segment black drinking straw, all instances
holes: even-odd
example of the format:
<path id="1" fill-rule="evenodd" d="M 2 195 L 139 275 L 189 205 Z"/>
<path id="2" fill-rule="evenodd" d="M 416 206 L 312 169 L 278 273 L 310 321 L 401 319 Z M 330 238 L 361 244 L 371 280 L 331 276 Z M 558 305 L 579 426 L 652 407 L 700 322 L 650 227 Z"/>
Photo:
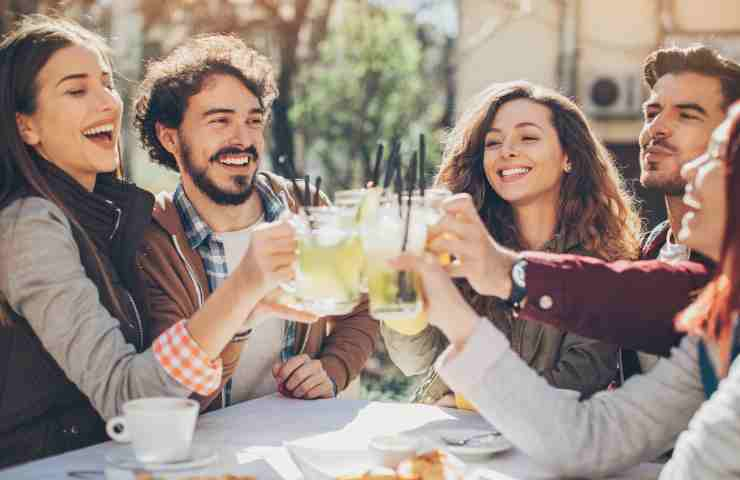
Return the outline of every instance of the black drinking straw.
<path id="1" fill-rule="evenodd" d="M 376 156 L 374 168 L 372 173 L 371 186 L 373 187 L 377 187 L 379 183 L 380 169 L 381 164 L 383 159 L 384 149 L 384 145 L 379 142 L 377 148 L 376 152 Z"/>
<path id="2" fill-rule="evenodd" d="M 421 197 L 423 198 L 425 194 L 425 173 L 426 151 L 426 145 L 425 136 L 422 132 L 419 137 L 419 188 Z"/>
<path id="3" fill-rule="evenodd" d="M 396 165 L 395 187 L 397 192 L 397 196 L 399 212 L 399 217 L 403 219 L 402 205 L 404 181 L 402 173 L 402 168 L 400 156 L 399 155 Z"/>
<path id="4" fill-rule="evenodd" d="M 388 158 L 386 163 L 387 167 L 385 174 L 383 186 L 383 194 L 389 188 L 392 181 L 395 173 L 396 162 L 396 158 L 400 152 L 401 144 L 398 139 L 394 139 L 390 154 Z"/>
<path id="5" fill-rule="evenodd" d="M 305 173 L 304 178 L 304 206 L 307 207 L 311 206 L 311 202 L 310 181 L 310 175 Z"/>
<path id="6" fill-rule="evenodd" d="M 405 252 L 407 248 L 410 226 L 412 203 L 412 197 L 416 182 L 417 164 L 417 152 L 413 152 L 411 163 L 407 172 L 407 187 L 408 191 L 407 208 L 404 229 L 404 234 L 401 251 Z M 398 271 L 398 281 L 400 297 L 403 301 L 412 301 L 413 297 L 412 293 L 407 282 L 408 278 L 407 272 L 403 271 Z"/>
<path id="7" fill-rule="evenodd" d="M 294 164 L 291 158 L 289 161 L 285 155 L 281 155 L 278 159 L 278 163 L 283 164 L 283 162 L 286 166 L 287 173 L 290 178 L 295 191 L 295 195 L 298 200 L 299 205 L 305 209 L 305 205 L 296 180 L 296 173 Z"/>
<path id="8" fill-rule="evenodd" d="M 313 202 L 314 206 L 319 206 L 320 202 L 320 189 L 322 181 L 322 177 L 320 175 L 316 177 L 315 182 L 315 187 L 314 198 Z"/>
<path id="9" fill-rule="evenodd" d="M 406 217 L 405 221 L 404 236 L 402 246 L 402 252 L 406 251 L 409 233 L 413 191 L 414 191 L 417 178 L 416 179 L 417 167 L 417 152 L 414 152 L 411 159 L 411 163 L 408 170 L 407 177 L 407 186 L 408 192 Z"/>

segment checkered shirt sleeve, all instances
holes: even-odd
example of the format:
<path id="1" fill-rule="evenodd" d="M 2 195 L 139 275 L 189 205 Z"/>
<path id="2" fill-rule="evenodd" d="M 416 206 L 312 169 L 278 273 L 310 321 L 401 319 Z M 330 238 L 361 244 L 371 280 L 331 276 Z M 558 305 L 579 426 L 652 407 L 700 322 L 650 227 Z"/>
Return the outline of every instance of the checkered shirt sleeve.
<path id="1" fill-rule="evenodd" d="M 171 327 L 158 337 L 153 344 L 153 351 L 156 358 L 167 373 L 185 387 L 201 395 L 208 395 L 216 391 L 220 386 L 222 374 L 222 359 L 211 360 L 190 335 L 185 325 L 184 319 Z"/>

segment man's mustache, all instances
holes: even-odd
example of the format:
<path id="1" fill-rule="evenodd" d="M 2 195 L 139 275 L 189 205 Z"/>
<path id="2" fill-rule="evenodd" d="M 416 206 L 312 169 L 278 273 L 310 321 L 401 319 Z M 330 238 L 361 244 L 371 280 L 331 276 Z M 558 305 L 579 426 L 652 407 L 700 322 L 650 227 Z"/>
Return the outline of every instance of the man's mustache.
<path id="1" fill-rule="evenodd" d="M 256 148 L 254 146 L 250 146 L 244 149 L 236 147 L 231 146 L 229 147 L 225 147 L 219 150 L 214 154 L 210 157 L 209 162 L 217 162 L 220 157 L 227 156 L 252 155 L 252 160 L 256 162 L 260 158 Z"/>
<path id="2" fill-rule="evenodd" d="M 678 148 L 665 139 L 661 138 L 653 138 L 647 142 L 643 145 L 643 149 L 648 149 L 652 147 L 658 147 L 663 148 L 670 151 L 674 153 L 678 151 Z"/>

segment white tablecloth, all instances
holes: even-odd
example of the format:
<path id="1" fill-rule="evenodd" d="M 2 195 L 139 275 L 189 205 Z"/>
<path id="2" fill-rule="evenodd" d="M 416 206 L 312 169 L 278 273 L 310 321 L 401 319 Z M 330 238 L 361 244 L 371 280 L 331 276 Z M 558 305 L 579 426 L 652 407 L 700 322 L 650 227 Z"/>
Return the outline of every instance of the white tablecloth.
<path id="1" fill-rule="evenodd" d="M 200 417 L 195 436 L 195 443 L 212 447 L 219 452 L 218 461 L 207 468 L 191 472 L 191 475 L 227 473 L 254 475 L 259 480 L 299 480 L 302 476 L 283 446 L 284 441 L 311 448 L 338 450 L 358 450 L 367 448 L 370 439 L 378 435 L 397 433 L 424 436 L 437 429 L 448 428 L 487 428 L 486 422 L 478 415 L 468 412 L 415 404 L 370 402 L 359 400 L 335 400 L 305 401 L 288 399 L 276 395 L 244 403 Z M 68 479 L 67 473 L 71 471 L 102 471 L 105 467 L 105 454 L 131 448 L 129 446 L 110 442 L 39 461 L 0 472 L 0 479 L 32 479 L 36 480 Z M 480 466 L 491 471 L 488 480 L 556 478 L 516 449 L 486 459 Z M 657 477 L 660 465 L 643 464 L 619 476 L 623 479 L 653 479 Z"/>

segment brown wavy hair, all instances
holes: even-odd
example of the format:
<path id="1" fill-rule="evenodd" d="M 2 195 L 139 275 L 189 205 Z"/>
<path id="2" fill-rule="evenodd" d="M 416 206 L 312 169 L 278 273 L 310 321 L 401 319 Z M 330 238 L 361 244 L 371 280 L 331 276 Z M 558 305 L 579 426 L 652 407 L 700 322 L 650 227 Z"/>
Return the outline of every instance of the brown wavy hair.
<path id="1" fill-rule="evenodd" d="M 0 136 L 0 209 L 5 207 L 23 191 L 42 197 L 58 206 L 68 219 L 75 234 L 82 258 L 91 257 L 91 274 L 100 292 L 104 304 L 111 309 L 110 313 L 118 318 L 123 318 L 123 311 L 114 291 L 110 276 L 102 261 L 100 253 L 71 210 L 49 184 L 41 170 L 40 162 L 47 162 L 33 148 L 25 144 L 20 135 L 16 121 L 16 113 L 33 114 L 38 107 L 38 74 L 55 53 L 69 46 L 81 45 L 99 52 L 108 64 L 112 66 L 110 50 L 102 37 L 65 18 L 40 15 L 31 15 L 22 18 L 0 43 Z M 13 313 L 0 291 L 0 326 L 12 325 Z M 121 177 L 120 168 L 112 176 Z"/>
<path id="2" fill-rule="evenodd" d="M 550 89 L 522 81 L 492 85 L 479 94 L 446 137 L 442 164 L 435 182 L 457 193 L 466 192 L 472 195 L 479 214 L 494 238 L 510 248 L 521 249 L 522 243 L 514 220 L 512 207 L 493 190 L 485 174 L 483 163 L 485 135 L 501 106 L 516 99 L 527 99 L 548 108 L 561 145 L 572 166 L 571 172 L 563 176 L 555 234 L 570 244 L 578 244 L 581 248 L 607 260 L 632 259 L 638 257 L 641 221 L 634 208 L 634 198 L 625 188 L 623 180 L 608 151 L 597 138 L 579 107 L 566 97 Z"/>
<path id="3" fill-rule="evenodd" d="M 148 153 L 152 161 L 174 171 L 178 171 L 176 160 L 169 151 L 162 146 L 156 133 L 156 124 L 160 123 L 170 128 L 180 128 L 190 98 L 201 91 L 206 80 L 213 75 L 223 74 L 232 76 L 242 82 L 247 89 L 257 97 L 268 118 L 271 105 L 279 93 L 272 66 L 267 58 L 249 47 L 240 39 L 234 36 L 208 34 L 195 37 L 187 41 L 163 58 L 149 63 L 143 80 L 133 103 L 135 113 L 134 126 L 138 132 L 141 145 Z"/>
<path id="4" fill-rule="evenodd" d="M 740 189 L 735 187 L 740 184 L 740 100 L 729 109 L 727 128 L 718 138 L 714 135 L 707 153 L 718 155 L 726 164 L 726 195 L 727 207 L 718 272 L 713 280 L 704 288 L 695 302 L 676 317 L 676 328 L 699 336 L 720 346 L 721 365 L 719 369 L 722 377 L 727 374 L 730 362 L 732 323 L 733 316 L 740 311 Z"/>

